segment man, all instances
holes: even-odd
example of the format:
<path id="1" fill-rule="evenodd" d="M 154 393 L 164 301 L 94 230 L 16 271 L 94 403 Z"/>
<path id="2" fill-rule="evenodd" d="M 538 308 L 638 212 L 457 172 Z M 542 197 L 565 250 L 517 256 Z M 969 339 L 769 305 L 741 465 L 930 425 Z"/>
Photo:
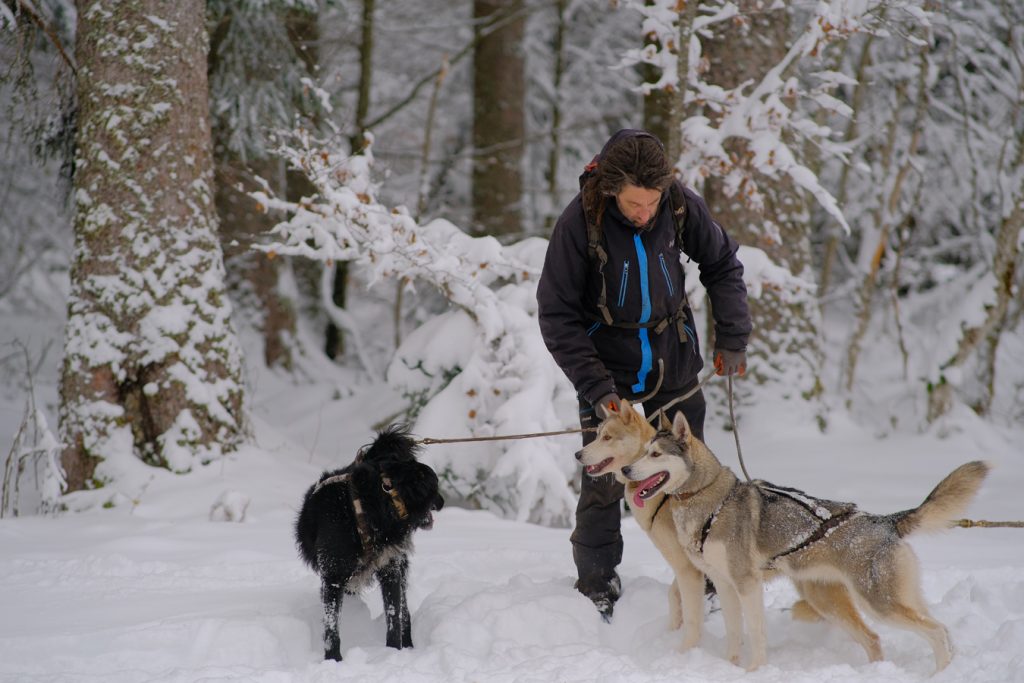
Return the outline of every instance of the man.
<path id="1" fill-rule="evenodd" d="M 694 319 L 686 298 L 681 255 L 698 262 L 701 281 L 708 292 L 715 324 L 715 366 L 719 374 L 745 373 L 745 349 L 751 329 L 742 265 L 736 258 L 737 245 L 711 217 L 704 200 L 676 180 L 661 141 L 645 131 L 627 129 L 615 133 L 580 178 L 581 190 L 564 211 L 554 227 L 537 292 L 541 332 L 551 354 L 578 391 L 581 426 L 594 427 L 611 410 L 617 410 L 621 397 L 643 398 L 647 415 L 693 388 L 703 364 Z M 592 600 L 608 621 L 621 590 L 616 568 L 621 561 L 620 504 L 624 488 L 610 475 L 597 478 L 584 476 L 571 540 L 578 576 L 575 588 Z M 694 433 L 702 439 L 706 404 L 701 391 L 669 408 L 669 420 L 680 409 L 686 416 Z M 595 438 L 594 431 L 583 432 L 584 446 Z"/>

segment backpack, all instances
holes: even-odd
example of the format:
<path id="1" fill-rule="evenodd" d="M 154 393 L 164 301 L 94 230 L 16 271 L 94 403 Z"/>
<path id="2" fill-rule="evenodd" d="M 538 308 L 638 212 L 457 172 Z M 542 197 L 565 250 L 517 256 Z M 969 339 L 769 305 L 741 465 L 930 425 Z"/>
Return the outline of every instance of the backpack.
<path id="1" fill-rule="evenodd" d="M 681 288 L 683 293 L 677 310 L 670 316 L 659 320 L 642 323 L 618 322 L 614 321 L 607 306 L 606 281 L 604 270 L 608 260 L 608 255 L 601 243 L 603 233 L 601 225 L 583 210 L 587 228 L 588 256 L 592 262 L 596 259 L 601 281 L 597 307 L 601 314 L 596 320 L 610 326 L 628 329 L 653 328 L 655 333 L 660 334 L 671 322 L 676 324 L 681 341 L 685 341 L 687 337 L 684 329 L 685 311 L 688 305 L 685 288 Z M 682 183 L 676 179 L 669 187 L 668 200 L 675 223 L 675 245 L 681 252 L 686 215 L 686 206 Z M 597 157 L 585 167 L 581 180 L 581 187 L 596 167 Z"/>

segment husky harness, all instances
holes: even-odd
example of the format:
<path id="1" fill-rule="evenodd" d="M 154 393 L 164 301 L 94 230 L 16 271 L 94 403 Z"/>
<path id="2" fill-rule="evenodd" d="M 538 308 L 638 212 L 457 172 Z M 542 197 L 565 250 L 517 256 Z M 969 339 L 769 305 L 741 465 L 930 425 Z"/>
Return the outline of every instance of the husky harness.
<path id="1" fill-rule="evenodd" d="M 798 504 L 819 521 L 818 527 L 804 539 L 792 547 L 777 554 L 768 560 L 764 569 L 773 569 L 777 560 L 804 550 L 826 537 L 841 525 L 860 512 L 854 503 L 841 503 L 815 498 L 797 489 L 775 485 L 760 480 L 753 483 L 761 493 L 784 497 Z"/>
<path id="2" fill-rule="evenodd" d="M 812 497 L 797 489 L 778 486 L 762 480 L 758 480 L 750 483 L 763 495 L 784 497 L 798 504 L 819 521 L 817 528 L 797 544 L 771 557 L 764 566 L 764 570 L 774 569 L 777 560 L 799 552 L 825 538 L 837 528 L 860 512 L 854 503 L 840 503 Z M 699 553 L 703 555 L 705 543 L 720 511 L 740 486 L 737 480 L 703 524 L 697 546 Z M 707 486 L 696 491 L 670 494 L 681 500 L 689 499 L 707 488 Z"/>

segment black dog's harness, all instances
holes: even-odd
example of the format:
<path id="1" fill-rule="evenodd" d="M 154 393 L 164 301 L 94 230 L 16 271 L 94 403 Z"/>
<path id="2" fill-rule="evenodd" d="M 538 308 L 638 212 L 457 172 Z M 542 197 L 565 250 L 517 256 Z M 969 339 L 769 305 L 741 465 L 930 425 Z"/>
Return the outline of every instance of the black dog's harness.
<path id="1" fill-rule="evenodd" d="M 352 507 L 355 514 L 358 533 L 362 547 L 366 550 L 371 547 L 371 539 L 370 528 L 362 504 L 355 487 L 351 480 L 352 476 L 350 472 L 329 477 L 317 483 L 313 491 L 313 496 L 328 484 L 347 483 Z M 408 512 L 403 500 L 387 475 L 381 475 L 381 489 L 388 494 L 394 508 L 400 519 L 405 520 L 408 516 Z M 362 448 L 357 454 L 353 464 L 357 466 L 362 462 L 364 453 Z"/>

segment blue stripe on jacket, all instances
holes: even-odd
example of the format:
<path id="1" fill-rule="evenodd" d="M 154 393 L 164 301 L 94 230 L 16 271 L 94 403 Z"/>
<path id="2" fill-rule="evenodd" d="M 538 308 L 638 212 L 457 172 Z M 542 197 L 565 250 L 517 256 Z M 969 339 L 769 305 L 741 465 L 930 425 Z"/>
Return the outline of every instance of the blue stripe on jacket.
<path id="1" fill-rule="evenodd" d="M 641 297 L 641 316 L 638 322 L 643 323 L 649 322 L 651 313 L 650 290 L 649 285 L 647 255 L 640 234 L 636 233 L 634 237 L 634 243 L 638 258 L 637 269 L 640 281 Z M 652 351 L 649 338 L 649 330 L 642 327 L 639 331 L 639 338 L 641 346 L 641 364 L 637 374 L 637 382 L 630 388 L 635 394 L 643 391 L 646 383 L 646 378 L 652 367 Z"/>

